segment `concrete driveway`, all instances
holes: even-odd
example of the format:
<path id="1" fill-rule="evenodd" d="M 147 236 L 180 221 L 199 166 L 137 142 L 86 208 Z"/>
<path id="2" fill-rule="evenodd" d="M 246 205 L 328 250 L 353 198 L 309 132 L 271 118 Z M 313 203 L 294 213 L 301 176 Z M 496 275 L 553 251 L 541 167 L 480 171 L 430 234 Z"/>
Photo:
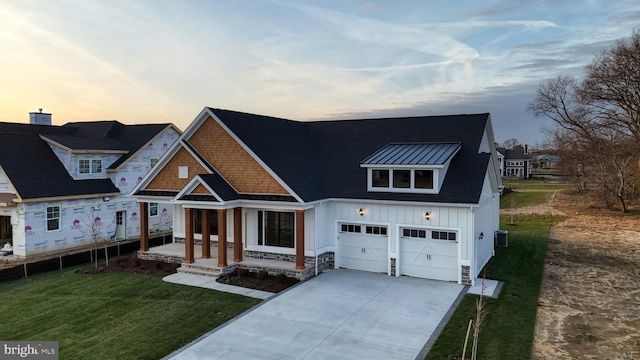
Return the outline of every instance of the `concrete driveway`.
<path id="1" fill-rule="evenodd" d="M 167 357 L 176 360 L 213 359 L 372 359 L 413 359 L 422 352 L 425 345 L 461 293 L 465 286 L 450 283 L 345 270 L 330 270 L 283 293 L 266 301 L 252 310 L 216 329 Z"/>

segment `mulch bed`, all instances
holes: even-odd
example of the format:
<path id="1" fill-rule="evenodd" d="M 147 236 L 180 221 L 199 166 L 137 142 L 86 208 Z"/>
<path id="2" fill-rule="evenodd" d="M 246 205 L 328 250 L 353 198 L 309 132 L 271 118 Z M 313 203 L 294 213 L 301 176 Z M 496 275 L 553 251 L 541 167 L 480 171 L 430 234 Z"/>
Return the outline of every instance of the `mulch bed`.
<path id="1" fill-rule="evenodd" d="M 83 274 L 123 273 L 130 273 L 150 275 L 159 277 L 163 277 L 177 272 L 176 268 L 180 267 L 180 264 L 174 263 L 170 263 L 154 260 L 143 260 L 136 257 L 118 257 L 109 260 L 109 266 L 104 266 L 104 259 L 100 260 L 102 264 L 96 269 L 94 264 L 82 269 L 76 271 L 76 273 Z"/>
<path id="2" fill-rule="evenodd" d="M 136 257 L 117 257 L 110 260 L 108 266 L 104 265 L 104 259 L 100 259 L 101 265 L 96 269 L 94 263 L 75 272 L 79 274 L 129 273 L 149 275 L 156 276 L 161 278 L 177 272 L 177 268 L 182 265 L 175 263 L 170 263 L 154 260 L 143 260 Z M 247 272 L 244 268 L 239 276 L 237 268 L 233 273 L 219 277 L 216 281 L 220 283 L 275 293 L 282 291 L 298 283 L 298 279 L 281 276 L 278 277 L 269 275 L 264 276 L 260 276 L 256 273 Z"/>
<path id="3" fill-rule="evenodd" d="M 300 282 L 299 280 L 282 275 L 278 276 L 267 275 L 258 273 L 248 272 L 244 269 L 236 269 L 235 271 L 227 275 L 219 277 L 216 281 L 220 283 L 253 289 L 276 293 L 284 290 Z"/>

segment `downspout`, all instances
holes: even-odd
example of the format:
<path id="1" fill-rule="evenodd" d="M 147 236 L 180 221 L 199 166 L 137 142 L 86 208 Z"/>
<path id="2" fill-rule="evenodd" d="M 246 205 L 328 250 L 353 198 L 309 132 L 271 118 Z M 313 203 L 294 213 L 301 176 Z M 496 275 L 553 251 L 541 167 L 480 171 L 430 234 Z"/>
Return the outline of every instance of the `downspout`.
<path id="1" fill-rule="evenodd" d="M 318 257 L 317 252 L 318 232 L 318 221 L 319 213 L 320 213 L 319 209 L 322 205 L 321 201 L 316 209 L 315 213 L 314 230 L 315 234 L 314 241 L 314 254 L 315 262 L 314 260 L 315 268 L 315 276 L 319 275 L 318 274 Z"/>

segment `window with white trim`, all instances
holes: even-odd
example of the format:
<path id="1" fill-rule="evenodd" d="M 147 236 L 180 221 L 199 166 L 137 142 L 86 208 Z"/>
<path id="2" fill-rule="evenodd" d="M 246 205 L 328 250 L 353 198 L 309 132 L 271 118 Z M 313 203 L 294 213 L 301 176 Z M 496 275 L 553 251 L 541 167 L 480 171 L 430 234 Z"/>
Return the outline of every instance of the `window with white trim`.
<path id="1" fill-rule="evenodd" d="M 102 174 L 102 159 L 78 159 L 78 170 L 80 174 Z"/>
<path id="2" fill-rule="evenodd" d="M 150 168 L 153 168 L 159 161 L 159 159 L 157 158 L 150 158 L 149 162 L 150 166 Z"/>
<path id="3" fill-rule="evenodd" d="M 46 206 L 46 231 L 55 231 L 60 229 L 60 206 Z"/>
<path id="4" fill-rule="evenodd" d="M 158 207 L 159 205 L 160 204 L 151 202 L 150 204 L 149 202 L 149 216 L 157 216 L 158 214 Z"/>
<path id="5" fill-rule="evenodd" d="M 435 179 L 437 179 L 438 169 L 424 169 L 404 168 L 382 169 L 369 169 L 368 176 L 368 187 L 369 191 L 409 192 L 420 193 L 433 193 L 437 192 L 437 187 Z"/>
<path id="6" fill-rule="evenodd" d="M 258 245 L 279 247 L 294 248 L 295 242 L 295 213 L 291 212 L 262 211 L 258 211 Z"/>

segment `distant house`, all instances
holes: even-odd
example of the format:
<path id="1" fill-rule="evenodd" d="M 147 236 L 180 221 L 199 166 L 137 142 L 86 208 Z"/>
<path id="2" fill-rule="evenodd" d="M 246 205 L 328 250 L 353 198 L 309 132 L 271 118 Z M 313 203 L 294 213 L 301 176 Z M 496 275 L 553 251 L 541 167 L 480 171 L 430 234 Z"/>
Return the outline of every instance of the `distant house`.
<path id="1" fill-rule="evenodd" d="M 503 178 L 518 178 L 525 179 L 530 178 L 532 171 L 531 163 L 532 157 L 526 153 L 523 149 L 515 148 L 517 149 L 506 149 L 501 147 L 497 147 L 498 156 L 498 160 L 500 168 L 500 173 Z"/>
<path id="2" fill-rule="evenodd" d="M 285 274 L 303 279 L 327 268 L 346 268 L 398 276 L 403 275 L 471 284 L 494 253 L 493 235 L 499 224 L 499 190 L 501 186 L 490 114 L 461 115 L 355 120 L 302 122 L 205 107 L 161 161 L 132 191 L 144 210 L 151 201 L 174 209 L 174 245 L 181 245 L 183 268 L 200 273 L 206 270 L 226 272 L 237 267 Z M 141 256 L 155 253 L 141 240 Z"/>
<path id="3" fill-rule="evenodd" d="M 51 126 L 51 113 L 31 113 L 31 124 L 1 122 L 0 128 L 0 243 L 12 243 L 14 255 L 24 257 L 77 247 L 93 243 L 93 236 L 99 237 L 100 241 L 107 239 L 124 239 L 140 236 L 140 215 L 136 200 L 126 196 L 180 136 L 180 131 L 172 124 L 125 125 L 117 121 L 93 121 L 69 123 L 62 126 Z M 152 231 L 170 231 L 173 207 L 151 203 L 149 207 L 149 223 Z"/>

